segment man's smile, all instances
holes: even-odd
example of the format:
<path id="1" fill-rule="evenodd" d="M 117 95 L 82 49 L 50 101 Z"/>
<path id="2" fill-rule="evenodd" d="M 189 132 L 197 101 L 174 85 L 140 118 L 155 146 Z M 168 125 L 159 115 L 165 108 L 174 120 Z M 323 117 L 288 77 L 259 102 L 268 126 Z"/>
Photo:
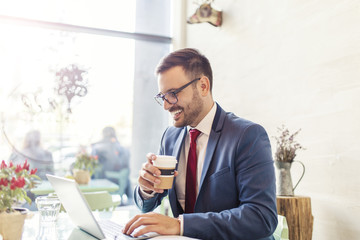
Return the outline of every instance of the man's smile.
<path id="1" fill-rule="evenodd" d="M 177 109 L 179 110 L 171 111 L 170 113 L 174 120 L 178 119 L 180 115 L 182 112 L 182 110 L 181 109 Z"/>

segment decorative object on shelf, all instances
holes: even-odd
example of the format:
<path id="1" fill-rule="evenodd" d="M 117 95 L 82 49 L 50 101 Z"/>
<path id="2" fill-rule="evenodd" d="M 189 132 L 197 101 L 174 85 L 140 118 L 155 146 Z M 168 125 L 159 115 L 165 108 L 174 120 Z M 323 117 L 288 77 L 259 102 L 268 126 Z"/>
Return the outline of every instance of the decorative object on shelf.
<path id="1" fill-rule="evenodd" d="M 0 168 L 0 233 L 4 240 L 21 239 L 22 232 L 25 218 L 31 217 L 30 211 L 28 209 L 16 207 L 25 201 L 31 204 L 31 199 L 27 195 L 27 191 L 35 187 L 40 182 L 40 178 L 35 174 L 37 169 L 30 169 L 30 167 L 26 160 L 22 165 L 14 165 L 11 161 L 8 166 L 3 159 Z"/>
<path id="2" fill-rule="evenodd" d="M 212 0 L 210 1 L 204 1 L 191 17 L 188 18 L 187 23 L 191 24 L 198 23 L 208 22 L 210 24 L 216 27 L 220 27 L 222 24 L 222 11 L 214 9 L 210 4 L 214 1 Z"/>
<path id="3" fill-rule="evenodd" d="M 74 165 L 73 169 L 73 173 L 75 181 L 79 184 L 87 184 L 90 180 L 92 175 L 95 171 L 98 166 L 99 168 L 99 164 L 97 156 L 92 156 L 86 153 L 81 153 L 77 155 Z"/>
<path id="4" fill-rule="evenodd" d="M 88 81 L 84 76 L 87 72 L 86 70 L 80 69 L 76 64 L 72 64 L 67 67 L 60 69 L 56 74 L 57 85 L 56 90 L 58 95 L 66 97 L 68 103 L 68 107 L 67 109 L 68 113 L 71 113 L 71 101 L 75 96 L 82 97 L 86 96 L 88 90 L 87 89 Z"/>
<path id="5" fill-rule="evenodd" d="M 277 181 L 277 195 L 284 196 L 293 196 L 295 188 L 297 187 L 303 177 L 305 173 L 305 167 L 303 163 L 299 161 L 294 160 L 296 156 L 296 151 L 300 149 L 306 149 L 293 139 L 297 136 L 301 129 L 292 134 L 291 135 L 289 131 L 283 124 L 282 127 L 277 129 L 280 134 L 278 137 L 274 137 L 277 142 L 277 146 L 275 156 L 275 165 L 277 168 L 279 173 Z M 302 165 L 303 170 L 301 176 L 297 182 L 293 188 L 293 186 L 290 169 L 293 162 L 296 162 Z"/>

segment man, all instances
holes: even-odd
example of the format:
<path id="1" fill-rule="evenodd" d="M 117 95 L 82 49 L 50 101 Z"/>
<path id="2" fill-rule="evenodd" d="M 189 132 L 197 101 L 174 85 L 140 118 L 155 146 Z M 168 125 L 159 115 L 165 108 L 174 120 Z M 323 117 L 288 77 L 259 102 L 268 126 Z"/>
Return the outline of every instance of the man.
<path id="1" fill-rule="evenodd" d="M 127 223 L 124 229 L 124 233 L 138 236 L 148 232 L 156 232 L 160 234 L 181 235 L 203 239 L 273 239 L 272 234 L 277 225 L 277 217 L 274 170 L 269 139 L 264 129 L 260 126 L 251 122 L 224 111 L 212 98 L 212 72 L 208 59 L 194 49 L 184 49 L 173 52 L 163 59 L 157 69 L 159 92 L 156 98 L 172 116 L 174 127 L 170 127 L 164 132 L 161 142 L 159 155 L 174 155 L 178 160 L 177 172 L 172 189 L 164 190 L 154 188 L 154 183 L 159 181 L 160 170 L 152 165 L 152 161 L 156 161 L 156 156 L 151 153 L 147 155 L 147 162 L 143 164 L 135 193 L 135 202 L 142 211 L 147 213 L 136 216 Z M 161 203 L 162 198 L 169 194 L 169 199 L 173 214 L 173 218 L 150 212 Z M 193 153 L 195 143 L 197 161 L 194 182 L 187 176 L 193 176 Z M 197 139 L 192 133 L 200 131 Z"/>
<path id="2" fill-rule="evenodd" d="M 106 178 L 113 182 L 120 185 L 119 192 L 121 196 L 124 191 L 128 199 L 132 199 L 132 191 L 129 176 L 129 167 L 130 153 L 126 148 L 121 145 L 116 135 L 116 131 L 113 127 L 107 126 L 102 131 L 103 137 L 101 141 L 92 144 L 92 150 L 91 155 L 98 156 L 99 161 L 101 165 L 101 169 L 95 175 L 96 178 Z M 115 172 L 115 174 L 111 173 Z"/>
<path id="3" fill-rule="evenodd" d="M 123 169 L 129 169 L 129 163 L 130 155 L 128 150 L 121 145 L 117 138 L 115 128 L 108 126 L 110 127 L 105 127 L 102 131 L 102 136 L 103 136 L 102 140 L 92 144 L 92 150 L 91 155 L 95 155 L 98 156 L 99 161 L 102 167 L 101 172 L 98 173 L 98 177 L 101 178 L 107 177 L 105 175 L 105 171 L 119 171 Z"/>

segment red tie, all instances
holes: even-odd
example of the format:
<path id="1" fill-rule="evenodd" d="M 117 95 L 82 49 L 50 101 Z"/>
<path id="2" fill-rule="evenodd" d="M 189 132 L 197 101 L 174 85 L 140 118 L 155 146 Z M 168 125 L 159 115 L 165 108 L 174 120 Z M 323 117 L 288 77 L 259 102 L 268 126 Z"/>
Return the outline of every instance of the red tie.
<path id="1" fill-rule="evenodd" d="M 199 135 L 201 132 L 196 129 L 190 129 L 190 146 L 188 158 L 186 177 L 186 182 L 185 203 L 185 213 L 193 213 L 194 211 L 194 207 L 196 199 L 196 187 L 197 179 L 196 175 L 197 169 L 197 163 L 196 144 L 196 140 Z"/>

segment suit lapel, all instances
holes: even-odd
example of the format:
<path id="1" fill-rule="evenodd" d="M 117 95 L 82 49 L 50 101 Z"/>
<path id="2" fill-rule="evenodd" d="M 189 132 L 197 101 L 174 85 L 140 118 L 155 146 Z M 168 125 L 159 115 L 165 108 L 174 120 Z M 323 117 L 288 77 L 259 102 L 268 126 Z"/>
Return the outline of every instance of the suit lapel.
<path id="1" fill-rule="evenodd" d="M 218 143 L 221 132 L 226 114 L 224 110 L 217 104 L 217 110 L 215 115 L 208 142 L 205 156 L 204 163 L 200 180 L 199 190 L 199 194 L 200 194 L 203 183 L 209 167 L 213 157 L 214 153 L 215 150 Z"/>
<path id="2" fill-rule="evenodd" d="M 177 197 L 175 185 L 175 181 L 172 189 L 169 189 L 169 200 L 172 206 L 177 206 L 177 209 L 173 209 L 173 211 L 177 211 L 178 212 L 174 212 L 174 216 L 176 216 L 183 213 L 183 209 L 182 208 L 178 202 Z M 185 126 L 174 144 L 173 153 L 176 157 L 176 159 L 180 159 L 181 148 L 183 143 L 184 143 L 184 139 L 187 133 L 187 129 Z M 176 165 L 176 169 L 177 171 L 178 164 Z"/>
<path id="3" fill-rule="evenodd" d="M 185 126 L 182 130 L 182 131 L 179 135 L 179 136 L 176 141 L 174 145 L 173 152 L 173 154 L 176 154 L 176 159 L 180 159 L 180 155 L 182 146 L 184 142 L 185 137 L 187 133 L 187 129 Z M 177 164 L 176 168 L 177 170 L 177 166 L 178 166 Z"/>

